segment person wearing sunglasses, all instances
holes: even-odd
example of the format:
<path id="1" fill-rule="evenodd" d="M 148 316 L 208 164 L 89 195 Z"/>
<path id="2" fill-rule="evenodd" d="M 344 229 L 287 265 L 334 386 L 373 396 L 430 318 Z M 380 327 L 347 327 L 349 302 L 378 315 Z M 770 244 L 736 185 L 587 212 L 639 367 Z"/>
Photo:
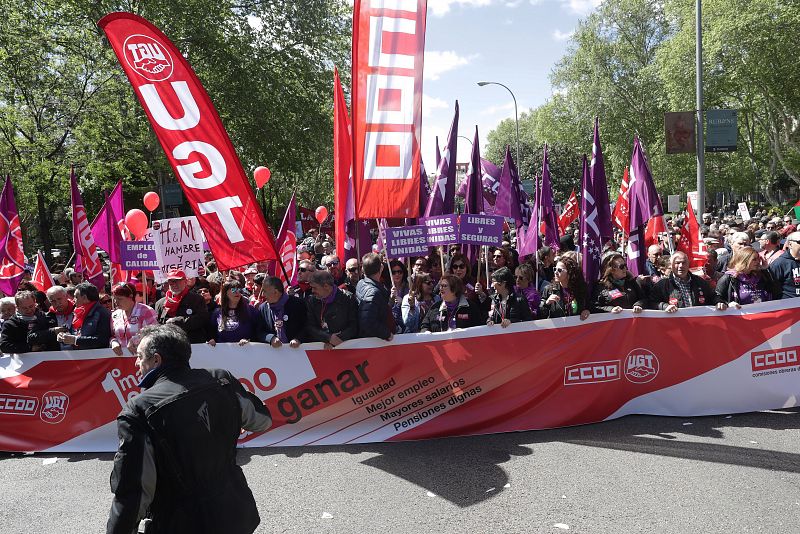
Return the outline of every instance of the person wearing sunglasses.
<path id="1" fill-rule="evenodd" d="M 782 288 L 782 298 L 789 298 L 800 297 L 800 259 L 800 232 L 792 232 L 786 237 L 785 252 L 768 267 L 771 275 Z"/>
<path id="2" fill-rule="evenodd" d="M 494 292 L 491 298 L 491 305 L 487 325 L 491 326 L 498 323 L 503 329 L 513 323 L 533 320 L 532 315 L 526 299 L 514 292 L 514 278 L 507 267 L 502 267 L 491 273 L 491 281 Z"/>
<path id="3" fill-rule="evenodd" d="M 338 286 L 346 282 L 346 276 L 341 261 L 335 254 L 324 255 L 321 263 L 322 267 L 330 272 L 334 279 L 334 283 Z"/>
<path id="4" fill-rule="evenodd" d="M 293 294 L 302 299 L 309 299 L 312 295 L 310 280 L 313 274 L 316 270 L 316 265 L 312 260 L 304 259 L 300 259 L 298 266 L 298 274 L 297 278 L 298 282 L 298 286 L 294 286 L 289 289 L 290 294 Z"/>
<path id="5" fill-rule="evenodd" d="M 212 337 L 207 343 L 213 347 L 218 343 L 237 343 L 241 346 L 257 339 L 258 315 L 257 310 L 249 304 L 247 298 L 243 297 L 244 291 L 242 285 L 239 281 L 229 279 L 224 283 L 220 292 L 220 307 L 214 311 L 211 317 Z"/>
<path id="6" fill-rule="evenodd" d="M 556 263 L 554 270 L 554 277 L 551 283 L 544 289 L 540 306 L 539 318 L 556 318 L 574 316 L 580 316 L 582 321 L 589 317 L 587 287 L 580 267 L 571 256 L 562 255 Z"/>
<path id="7" fill-rule="evenodd" d="M 429 311 L 441 301 L 440 297 L 434 293 L 434 283 L 429 274 L 425 273 L 421 273 L 414 278 L 410 292 L 403 298 L 401 306 L 401 316 L 403 327 L 403 333 L 416 333 L 420 331 L 422 321 Z"/>
<path id="8" fill-rule="evenodd" d="M 357 284 L 361 277 L 361 267 L 357 258 L 349 258 L 345 264 L 345 282 L 339 285 L 339 289 L 347 290 L 349 292 L 355 294 Z"/>
<path id="9" fill-rule="evenodd" d="M 595 313 L 620 313 L 624 310 L 631 310 L 635 313 L 639 313 L 647 307 L 645 295 L 635 278 L 628 271 L 625 259 L 618 253 L 613 253 L 604 259 L 601 266 L 601 278 L 595 286 L 591 309 Z"/>
<path id="10" fill-rule="evenodd" d="M 475 303 L 468 300 L 464 294 L 463 282 L 457 276 L 450 274 L 444 274 L 439 282 L 439 293 L 442 300 L 440 306 L 433 306 L 424 318 L 420 327 L 420 332 L 442 332 L 450 330 L 479 326 L 484 324 L 484 315 Z"/>

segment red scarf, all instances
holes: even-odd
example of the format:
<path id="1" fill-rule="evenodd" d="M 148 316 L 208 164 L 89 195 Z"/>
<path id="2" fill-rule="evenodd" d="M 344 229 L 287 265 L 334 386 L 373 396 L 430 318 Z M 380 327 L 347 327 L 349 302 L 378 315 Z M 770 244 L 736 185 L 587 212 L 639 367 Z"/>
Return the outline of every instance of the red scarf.
<path id="1" fill-rule="evenodd" d="M 299 282 L 299 288 L 301 292 L 305 292 L 309 290 L 310 288 L 310 283 L 308 282 Z"/>
<path id="2" fill-rule="evenodd" d="M 98 301 L 92 301 L 86 304 L 74 307 L 74 314 L 72 324 L 74 333 L 80 330 L 84 322 L 85 318 L 92 309 L 97 302 Z"/>
<path id="3" fill-rule="evenodd" d="M 68 301 L 67 310 L 63 313 L 58 312 L 55 308 L 51 306 L 49 309 L 49 312 L 54 314 L 59 315 L 67 316 L 74 311 L 75 308 L 74 301 L 68 299 Z"/>
<path id="4" fill-rule="evenodd" d="M 182 292 L 176 295 L 169 289 L 166 293 L 166 298 L 165 302 L 164 307 L 169 317 L 175 317 L 176 315 L 182 299 L 189 291 L 188 285 Z"/>

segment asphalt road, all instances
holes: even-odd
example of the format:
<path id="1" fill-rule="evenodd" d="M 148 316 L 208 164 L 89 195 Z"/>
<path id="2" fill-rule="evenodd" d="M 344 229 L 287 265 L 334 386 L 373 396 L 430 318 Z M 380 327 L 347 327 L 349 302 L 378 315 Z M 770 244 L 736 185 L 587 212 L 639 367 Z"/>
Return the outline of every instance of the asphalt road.
<path id="1" fill-rule="evenodd" d="M 564 429 L 414 442 L 337 447 L 245 449 L 238 456 L 257 500 L 263 522 L 257 532 L 437 532 L 720 533 L 800 533 L 800 408 L 738 415 L 690 418 L 630 416 L 616 421 Z M 2 454 L 0 458 L 3 504 L 0 508 L 0 533 L 102 533 L 111 497 L 108 482 L 112 458 L 111 454 L 37 455 L 30 456 Z"/>

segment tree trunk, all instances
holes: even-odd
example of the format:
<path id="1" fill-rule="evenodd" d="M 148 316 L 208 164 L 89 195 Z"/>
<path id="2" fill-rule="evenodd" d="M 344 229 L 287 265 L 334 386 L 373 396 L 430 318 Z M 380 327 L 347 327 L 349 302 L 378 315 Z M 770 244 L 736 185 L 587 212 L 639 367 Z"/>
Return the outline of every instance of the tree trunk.
<path id="1" fill-rule="evenodd" d="M 39 214 L 38 220 L 39 232 L 46 260 L 49 265 L 53 265 L 53 260 L 52 251 L 54 244 L 51 232 L 51 223 L 48 209 L 46 205 L 44 193 L 40 191 L 36 194 L 38 214 Z"/>

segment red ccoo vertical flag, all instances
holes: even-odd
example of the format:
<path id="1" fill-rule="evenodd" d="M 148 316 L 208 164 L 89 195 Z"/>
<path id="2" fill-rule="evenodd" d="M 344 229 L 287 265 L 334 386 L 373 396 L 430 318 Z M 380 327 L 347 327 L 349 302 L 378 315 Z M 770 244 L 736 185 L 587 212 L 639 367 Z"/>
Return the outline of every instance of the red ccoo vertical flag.
<path id="1" fill-rule="evenodd" d="M 51 287 L 55 285 L 52 277 L 41 251 L 38 251 L 36 263 L 35 265 L 31 282 L 38 289 L 43 292 L 45 292 Z"/>
<path id="2" fill-rule="evenodd" d="M 563 210 L 558 219 L 558 226 L 560 231 L 560 235 L 564 235 L 568 226 L 580 217 L 580 205 L 576 196 L 574 188 Z"/>
<path id="3" fill-rule="evenodd" d="M 680 240 L 677 245 L 677 250 L 686 253 L 690 261 L 690 268 L 703 268 L 707 259 L 707 254 L 705 244 L 700 238 L 699 225 L 691 203 L 691 199 L 688 198 L 685 218 L 681 230 L 681 235 Z"/>
<path id="4" fill-rule="evenodd" d="M 628 194 L 629 182 L 628 167 L 625 166 L 624 173 L 620 187 L 620 192 L 612 216 L 612 221 L 615 227 L 621 230 L 627 238 L 629 234 L 629 205 Z"/>
<path id="5" fill-rule="evenodd" d="M 422 80 L 427 0 L 355 0 L 353 16 L 352 67 L 352 137 L 354 146 L 353 173 L 355 200 L 355 214 L 359 219 L 376 218 L 413 218 L 419 215 L 419 187 L 421 163 L 420 146 L 422 114 Z"/>

